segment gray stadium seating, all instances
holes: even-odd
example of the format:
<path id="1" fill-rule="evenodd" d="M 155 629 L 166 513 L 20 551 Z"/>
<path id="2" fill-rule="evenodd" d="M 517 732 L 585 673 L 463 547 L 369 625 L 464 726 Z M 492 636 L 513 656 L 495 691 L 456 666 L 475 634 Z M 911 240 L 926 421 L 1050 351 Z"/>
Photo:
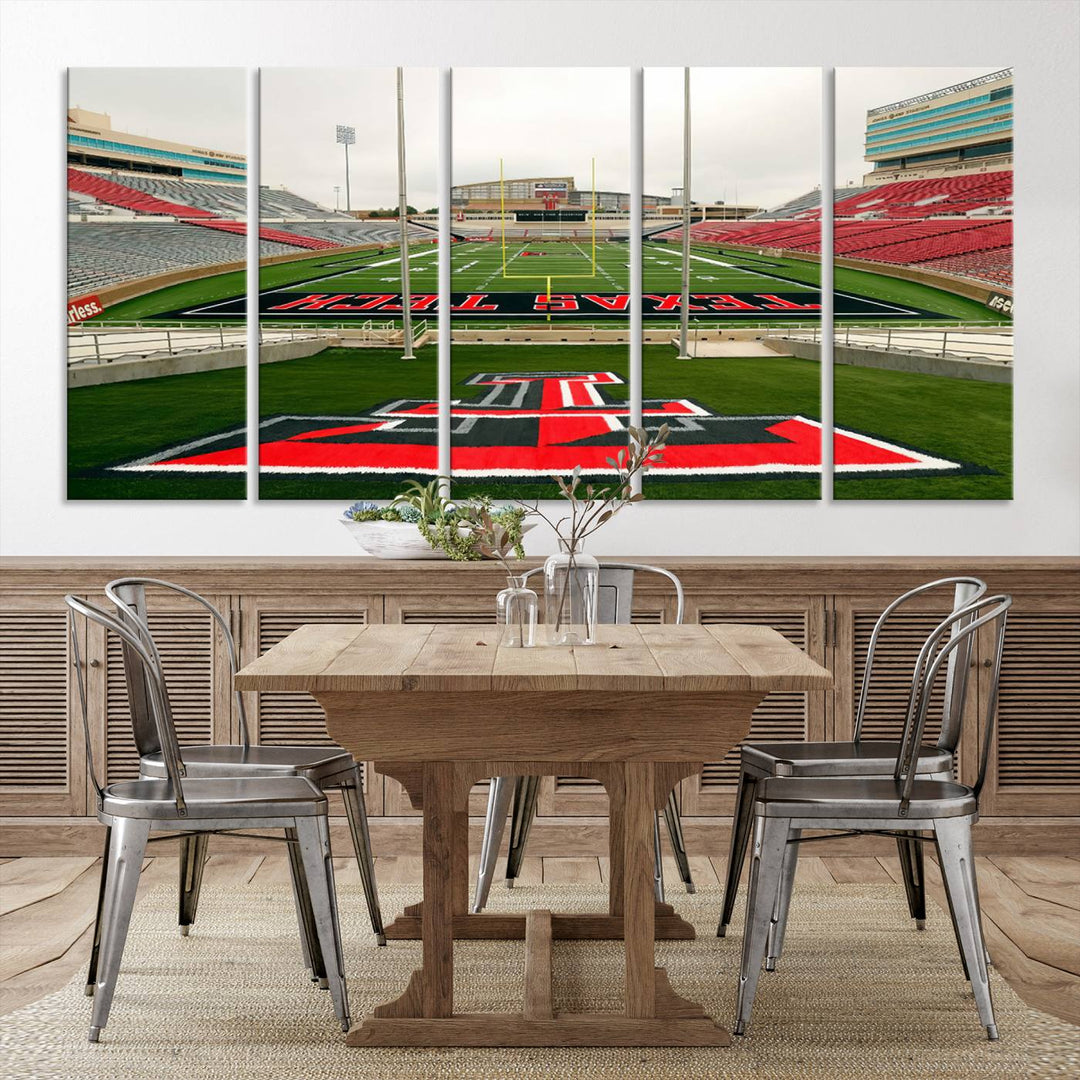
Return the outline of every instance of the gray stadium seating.
<path id="1" fill-rule="evenodd" d="M 73 295 L 150 275 L 187 267 L 201 266 L 241 260 L 245 257 L 246 239 L 242 236 L 179 224 L 138 223 L 106 224 L 73 222 L 68 224 L 68 291 Z M 286 245 L 262 241 L 260 245 L 260 255 L 295 253 L 297 249 Z"/>

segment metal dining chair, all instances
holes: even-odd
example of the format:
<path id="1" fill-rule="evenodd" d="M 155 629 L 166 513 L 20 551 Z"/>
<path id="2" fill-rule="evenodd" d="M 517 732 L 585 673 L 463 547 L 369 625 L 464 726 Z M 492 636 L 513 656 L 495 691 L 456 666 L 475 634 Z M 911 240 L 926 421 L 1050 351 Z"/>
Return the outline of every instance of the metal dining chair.
<path id="1" fill-rule="evenodd" d="M 340 746 L 251 745 L 243 695 L 234 690 L 241 743 L 184 746 L 187 774 L 193 778 L 302 776 L 323 791 L 341 790 L 372 929 L 380 946 L 386 943 L 378 897 L 359 767 L 351 755 Z M 236 645 L 227 620 L 206 598 L 176 583 L 150 578 L 125 577 L 108 583 L 104 591 L 115 606 L 119 619 L 140 635 L 149 635 L 147 587 L 164 589 L 188 598 L 208 611 L 224 638 L 231 675 L 235 676 L 238 667 Z M 146 688 L 141 685 L 142 668 L 128 654 L 129 645 L 122 643 L 131 714 L 140 761 L 140 778 L 161 778 L 166 775 L 163 757 L 150 711 Z M 184 839 L 180 856 L 179 926 L 181 934 L 188 934 L 196 915 L 209 836 L 204 833 Z M 326 982 L 315 934 L 304 935 L 304 959 L 315 981 Z M 295 846 L 290 846 L 290 869 L 295 883 L 299 867 Z M 302 922 L 311 927 L 311 912 L 303 911 Z M 302 903 L 303 890 L 294 889 L 298 905 Z"/>
<path id="2" fill-rule="evenodd" d="M 816 777 L 770 777 L 757 784 L 754 805 L 754 838 L 734 1032 L 745 1035 L 765 954 L 781 955 L 791 893 L 779 887 L 789 851 L 798 844 L 803 829 L 821 830 L 846 836 L 867 834 L 902 837 L 919 843 L 934 842 L 966 977 L 970 981 L 980 1020 L 990 1040 L 998 1039 L 989 983 L 970 828 L 978 818 L 978 797 L 985 779 L 993 736 L 1007 617 L 1013 598 L 1003 594 L 981 598 L 947 617 L 929 636 L 916 663 L 904 727 L 891 778 Z M 975 636 L 983 626 L 991 626 L 994 640 L 991 680 L 982 723 L 982 748 L 977 782 L 971 787 L 945 779 L 919 780 L 921 742 L 934 684 L 951 657 L 970 650 Z M 967 682 L 967 666 L 955 678 Z"/>
<path id="3" fill-rule="evenodd" d="M 188 775 L 167 704 L 167 693 L 157 653 L 137 632 L 89 601 L 66 595 L 74 670 L 81 710 L 89 773 L 96 795 L 96 814 L 106 828 L 99 898 L 87 990 L 94 999 L 88 1040 L 96 1042 L 108 1021 L 147 844 L 153 840 L 199 837 L 245 830 L 282 829 L 299 867 L 297 886 L 312 917 L 312 929 L 317 938 L 335 1014 L 344 1031 L 350 1025 L 329 834 L 326 795 L 302 776 L 193 778 Z M 77 614 L 97 624 L 120 639 L 139 672 L 138 685 L 147 698 L 165 772 L 164 778 L 145 778 L 102 786 L 96 771 L 88 720 L 86 677 L 79 646 Z M 150 838 L 151 830 L 164 834 Z M 302 937 L 308 931 L 301 920 Z"/>
<path id="4" fill-rule="evenodd" d="M 940 579 L 915 587 L 891 602 L 877 619 L 869 640 L 851 742 L 744 743 L 741 750 L 740 775 L 733 820 L 723 902 L 717 933 L 722 938 L 732 917 L 751 830 L 756 787 L 770 776 L 818 777 L 886 777 L 891 774 L 900 743 L 894 741 L 862 739 L 862 732 L 873 683 L 875 649 L 892 616 L 912 600 L 938 589 L 951 588 L 953 612 L 986 595 L 986 583 L 975 577 L 963 576 Z M 918 778 L 948 780 L 952 778 L 953 756 L 958 744 L 972 640 L 965 638 L 966 644 L 950 654 L 947 666 L 941 726 L 936 745 L 919 747 Z M 920 930 L 926 925 L 925 888 L 921 845 L 905 835 L 896 839 L 910 915 Z M 797 865 L 798 845 L 793 845 L 781 887 L 790 891 Z"/>
<path id="5" fill-rule="evenodd" d="M 507 861 L 506 884 L 511 889 L 520 872 L 526 840 L 536 814 L 540 776 L 500 776 L 491 779 L 475 894 L 472 911 L 478 914 L 486 906 L 508 813 L 511 812 L 511 830 Z M 671 581 L 676 597 L 676 624 L 683 624 L 685 601 L 682 583 L 674 573 L 660 567 L 604 560 L 600 562 L 597 620 L 601 624 L 627 624 L 631 623 L 634 582 L 636 573 L 653 573 Z M 684 840 L 677 796 L 672 792 L 662 812 L 680 875 L 688 894 L 695 891 Z M 664 889 L 658 817 L 654 824 L 655 870 L 654 886 L 657 899 L 663 901 Z M 538 566 L 524 574 L 525 580 L 544 571 Z"/>

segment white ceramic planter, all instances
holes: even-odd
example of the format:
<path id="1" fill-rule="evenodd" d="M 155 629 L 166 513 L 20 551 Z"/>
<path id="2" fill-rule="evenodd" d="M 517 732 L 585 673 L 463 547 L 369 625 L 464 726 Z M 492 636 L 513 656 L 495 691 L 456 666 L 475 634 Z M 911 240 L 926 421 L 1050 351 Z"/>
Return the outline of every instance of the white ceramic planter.
<path id="1" fill-rule="evenodd" d="M 433 549 L 418 529 L 415 523 L 390 521 L 371 521 L 359 522 L 347 519 L 340 519 L 342 524 L 350 533 L 359 546 L 371 556 L 386 559 L 417 560 L 422 559 L 446 560 L 448 556 L 441 549 Z M 523 524 L 522 534 L 529 532 L 537 523 L 528 521 Z"/>
<path id="2" fill-rule="evenodd" d="M 447 556 L 443 551 L 433 548 L 419 531 L 415 523 L 391 521 L 371 521 L 359 522 L 343 518 L 341 522 L 350 533 L 359 546 L 376 558 L 414 560 L 425 559 L 446 560 Z"/>

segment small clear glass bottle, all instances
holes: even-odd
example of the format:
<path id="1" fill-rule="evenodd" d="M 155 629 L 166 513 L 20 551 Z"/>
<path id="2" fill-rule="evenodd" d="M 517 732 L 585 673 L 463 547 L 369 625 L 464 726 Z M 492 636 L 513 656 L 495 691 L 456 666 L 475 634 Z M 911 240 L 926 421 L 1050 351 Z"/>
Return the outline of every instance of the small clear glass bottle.
<path id="1" fill-rule="evenodd" d="M 545 599 L 545 616 L 549 645 L 590 645 L 596 642 L 599 576 L 599 564 L 595 558 L 581 550 L 580 545 L 573 551 L 567 541 L 560 540 L 560 552 L 549 556 L 544 565 Z"/>
<path id="2" fill-rule="evenodd" d="M 525 579 L 521 577 L 509 577 L 508 586 L 497 594 L 496 601 L 498 625 L 503 628 L 501 643 L 505 648 L 527 648 L 535 646 L 535 635 L 538 613 L 538 598 L 536 593 L 525 585 Z"/>

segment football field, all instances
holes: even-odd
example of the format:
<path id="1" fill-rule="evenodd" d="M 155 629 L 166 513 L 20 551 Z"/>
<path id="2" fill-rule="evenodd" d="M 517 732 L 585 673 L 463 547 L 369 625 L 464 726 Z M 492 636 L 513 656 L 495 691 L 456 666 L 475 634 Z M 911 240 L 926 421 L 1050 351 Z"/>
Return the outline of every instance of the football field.
<path id="1" fill-rule="evenodd" d="M 545 323 L 626 326 L 631 310 L 628 242 L 607 240 L 592 241 L 588 235 L 562 240 L 519 238 L 502 246 L 498 239 L 455 241 L 451 255 L 451 305 L 455 327 Z M 260 266 L 259 318 L 268 324 L 344 326 L 368 320 L 390 321 L 401 318 L 401 258 L 397 247 L 340 253 L 322 251 L 305 258 Z M 813 261 L 768 255 L 752 249 L 695 245 L 691 251 L 691 319 L 698 325 L 773 326 L 817 321 L 821 315 L 820 266 Z M 837 322 L 900 325 L 915 323 L 996 322 L 1002 318 L 982 304 L 926 285 L 866 271 L 836 267 L 834 305 Z M 96 321 L 238 322 L 246 315 L 245 274 L 232 272 L 186 282 L 110 306 Z M 644 244 L 642 307 L 646 327 L 674 327 L 679 319 L 681 278 L 679 245 L 649 241 Z M 429 240 L 409 248 L 411 308 L 416 318 L 435 317 L 438 311 L 438 245 Z"/>

